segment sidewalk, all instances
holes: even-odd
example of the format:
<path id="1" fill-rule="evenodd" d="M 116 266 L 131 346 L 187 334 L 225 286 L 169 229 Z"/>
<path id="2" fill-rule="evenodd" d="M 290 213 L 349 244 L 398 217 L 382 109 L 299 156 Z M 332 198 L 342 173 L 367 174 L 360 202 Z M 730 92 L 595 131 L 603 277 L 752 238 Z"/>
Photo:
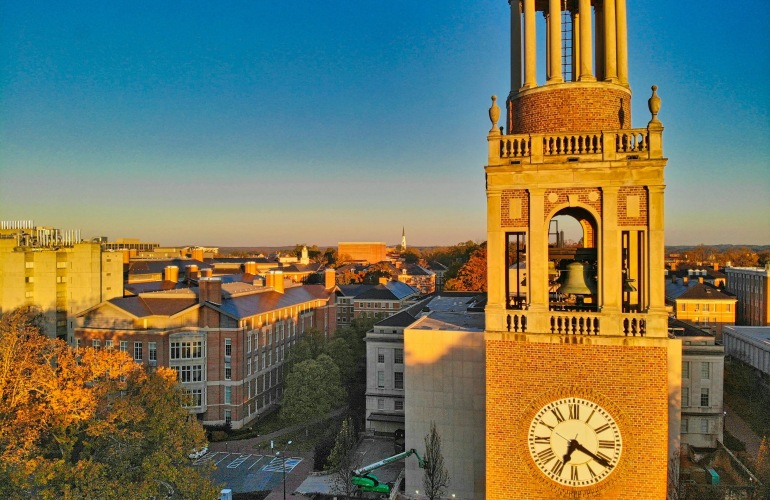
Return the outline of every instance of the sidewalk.
<path id="1" fill-rule="evenodd" d="M 740 416 L 725 405 L 724 409 L 726 413 L 725 420 L 725 430 L 744 443 L 746 447 L 746 451 L 756 460 L 761 442 L 761 438 L 755 434 L 749 426 Z"/>

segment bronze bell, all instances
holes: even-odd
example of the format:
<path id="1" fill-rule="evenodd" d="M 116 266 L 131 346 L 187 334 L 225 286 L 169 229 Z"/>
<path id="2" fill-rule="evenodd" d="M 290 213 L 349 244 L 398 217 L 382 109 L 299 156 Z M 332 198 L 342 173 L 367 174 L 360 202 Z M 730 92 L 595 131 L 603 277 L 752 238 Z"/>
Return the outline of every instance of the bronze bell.
<path id="1" fill-rule="evenodd" d="M 563 281 L 558 291 L 560 294 L 583 295 L 595 295 L 597 292 L 596 284 L 590 274 L 590 267 L 586 266 L 580 262 L 573 262 L 567 265 L 566 277 Z"/>

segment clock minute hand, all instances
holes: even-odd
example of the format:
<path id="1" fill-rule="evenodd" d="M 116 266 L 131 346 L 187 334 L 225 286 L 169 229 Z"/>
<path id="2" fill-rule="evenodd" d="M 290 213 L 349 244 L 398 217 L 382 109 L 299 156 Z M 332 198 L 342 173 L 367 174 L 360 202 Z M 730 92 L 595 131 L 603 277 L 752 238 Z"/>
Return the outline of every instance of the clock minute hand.
<path id="1" fill-rule="evenodd" d="M 612 466 L 607 460 L 598 456 L 586 448 L 582 445 L 576 440 L 572 440 L 571 443 L 575 442 L 575 448 L 580 451 L 594 459 L 597 463 L 605 467 L 611 468 Z"/>

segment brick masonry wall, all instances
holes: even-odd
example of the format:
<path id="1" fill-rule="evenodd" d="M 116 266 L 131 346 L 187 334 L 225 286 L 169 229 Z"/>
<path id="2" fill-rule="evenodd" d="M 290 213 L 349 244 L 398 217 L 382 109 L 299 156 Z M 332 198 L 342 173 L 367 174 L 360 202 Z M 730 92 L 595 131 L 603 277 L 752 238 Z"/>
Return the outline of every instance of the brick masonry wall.
<path id="1" fill-rule="evenodd" d="M 611 130 L 630 128 L 631 118 L 630 95 L 628 91 L 619 88 L 599 86 L 593 87 L 571 86 L 559 86 L 551 89 L 523 94 L 512 100 L 512 134 L 530 133 L 549 133 Z"/>
<path id="2" fill-rule="evenodd" d="M 620 188 L 618 194 L 618 224 L 621 226 L 646 226 L 648 219 L 648 200 L 646 188 L 642 186 L 626 186 Z M 629 213 L 629 197 L 637 197 L 638 203 L 638 214 Z"/>
<path id="3" fill-rule="evenodd" d="M 501 200 L 501 227 L 512 227 L 527 228 L 529 216 L 529 195 L 527 191 L 522 189 L 516 190 L 507 189 L 502 191 Z M 511 211 L 511 204 L 520 204 L 520 212 L 519 217 L 514 218 L 515 216 Z"/>
<path id="4" fill-rule="evenodd" d="M 487 428 L 487 498 L 503 499 L 512 498 L 541 499 L 589 497 L 607 499 L 665 499 L 667 484 L 668 407 L 667 352 L 663 347 L 610 346 L 554 343 L 537 343 L 515 340 L 487 340 L 486 344 Z M 528 451 L 527 434 L 532 419 L 537 411 L 550 401 L 567 396 L 581 397 L 598 403 L 610 412 L 620 428 L 623 444 L 620 461 L 607 479 L 593 487 L 565 488 L 550 480 L 537 469 Z"/>

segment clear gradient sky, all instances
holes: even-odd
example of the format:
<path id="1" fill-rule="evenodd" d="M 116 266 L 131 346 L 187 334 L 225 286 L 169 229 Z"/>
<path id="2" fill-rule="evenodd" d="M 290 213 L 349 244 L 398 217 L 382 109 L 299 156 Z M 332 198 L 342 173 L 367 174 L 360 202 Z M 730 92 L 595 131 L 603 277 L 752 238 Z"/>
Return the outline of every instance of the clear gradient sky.
<path id="1" fill-rule="evenodd" d="M 506 96 L 509 91 L 509 12 L 506 0 L 279 1 L 8 1 L 0 2 L 0 220 L 34 219 L 37 224 L 82 230 L 83 236 L 134 237 L 167 245 L 188 244 L 231 246 L 287 245 L 302 242 L 331 246 L 340 241 L 399 241 L 403 225 L 410 245 L 453 244 L 465 240 L 486 240 L 484 176 L 490 95 Z M 652 83 L 659 85 L 666 157 L 666 244 L 770 244 L 770 35 L 765 20 L 766 1 L 748 0 L 733 8 L 717 1 L 685 2 L 628 0 L 630 81 L 634 92 L 632 126 L 644 127 L 649 119 L 646 103 Z"/>

